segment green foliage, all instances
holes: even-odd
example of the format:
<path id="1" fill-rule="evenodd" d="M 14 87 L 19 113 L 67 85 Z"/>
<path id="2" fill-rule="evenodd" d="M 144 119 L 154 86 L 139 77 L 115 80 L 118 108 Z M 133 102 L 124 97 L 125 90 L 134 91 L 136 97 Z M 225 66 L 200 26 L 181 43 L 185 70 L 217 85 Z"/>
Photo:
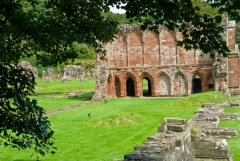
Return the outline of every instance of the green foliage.
<path id="1" fill-rule="evenodd" d="M 92 1 L 87 1 L 79 0 L 75 1 L 55 0 L 25 0 L 16 1 L 2 0 L 0 6 L 0 23 L 1 21 L 0 29 L 1 33 L 0 38 L 0 62 L 16 62 L 23 56 L 28 57 L 35 54 L 39 60 L 53 64 L 57 64 L 59 62 L 66 62 L 77 57 L 78 55 L 74 49 L 74 42 L 83 43 L 93 47 L 97 52 L 101 51 L 102 46 L 100 42 L 104 43 L 110 41 L 116 32 L 117 24 L 112 18 L 102 16 L 102 11 L 109 11 L 109 8 L 101 1 L 96 0 Z"/>
<path id="2" fill-rule="evenodd" d="M 196 11 L 197 12 L 201 15 L 205 15 L 204 14 L 208 15 L 212 17 L 214 17 L 218 15 L 218 8 L 212 8 L 210 3 L 206 1 L 200 0 L 192 0 L 193 6 L 193 7 L 198 8 Z"/>
<path id="3" fill-rule="evenodd" d="M 0 6 L 0 30 L 2 34 L 0 36 L 0 62 L 16 62 L 23 56 L 28 57 L 32 55 L 36 55 L 37 59 L 47 63 L 55 64 L 75 59 L 79 56 L 75 49 L 76 47 L 75 42 L 93 47 L 95 51 L 105 53 L 102 49 L 102 44 L 111 41 L 116 33 L 118 23 L 126 23 L 130 22 L 141 23 L 143 29 L 149 28 L 157 32 L 160 25 L 164 25 L 173 30 L 177 30 L 183 33 L 183 40 L 179 41 L 178 45 L 183 46 L 187 49 L 199 49 L 206 53 L 210 53 L 213 55 L 216 53 L 225 56 L 229 53 L 227 46 L 221 35 L 223 29 L 221 26 L 221 14 L 227 14 L 234 19 L 239 19 L 239 6 L 237 0 L 230 1 L 226 0 L 209 0 L 202 2 L 199 0 L 187 0 L 181 1 L 177 0 L 155 1 L 149 1 L 111 0 L 94 0 L 90 1 L 80 0 L 25 0 L 16 1 L 2 0 Z M 109 5 L 116 5 L 126 10 L 126 18 L 120 14 L 113 14 L 109 12 Z M 168 9 L 171 5 L 171 10 Z"/>
<path id="4" fill-rule="evenodd" d="M 132 20 L 134 19 L 128 19 L 126 18 L 126 14 L 122 14 L 116 13 L 108 12 L 103 14 L 106 16 L 108 16 L 115 20 L 121 25 L 126 24 L 130 24 L 137 23 L 139 22 Z"/>
<path id="5" fill-rule="evenodd" d="M 88 46 L 85 44 L 80 44 L 76 42 L 74 42 L 73 45 L 74 50 L 76 51 L 78 55 L 77 59 L 94 59 L 96 58 L 96 54 L 94 50 L 95 49 Z"/>
<path id="6" fill-rule="evenodd" d="M 33 74 L 29 71 L 24 70 L 23 68 L 12 65 L 5 66 L 7 65 L 0 64 L 0 128 L 0 135 L 2 139 L 2 143 L 6 146 L 10 146 L 14 148 L 22 149 L 31 148 L 37 153 L 41 154 L 43 156 L 48 152 L 55 153 L 53 145 L 53 132 L 49 121 L 45 115 L 45 110 L 41 107 L 37 105 L 37 101 L 29 99 L 28 95 L 32 93 L 34 89 L 35 81 Z"/>

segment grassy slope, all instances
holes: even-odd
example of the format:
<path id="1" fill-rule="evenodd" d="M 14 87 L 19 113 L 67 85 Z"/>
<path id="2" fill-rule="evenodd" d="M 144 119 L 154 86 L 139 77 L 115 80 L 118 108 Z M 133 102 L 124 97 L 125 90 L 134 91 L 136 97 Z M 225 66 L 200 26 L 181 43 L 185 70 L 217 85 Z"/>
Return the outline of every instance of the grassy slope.
<path id="1" fill-rule="evenodd" d="M 112 161 L 117 158 L 122 159 L 125 154 L 132 151 L 134 146 L 141 145 L 146 140 L 147 136 L 152 135 L 157 132 L 157 125 L 163 122 L 164 117 L 179 117 L 188 119 L 192 117 L 196 109 L 200 107 L 202 103 L 213 102 L 223 102 L 227 98 L 217 91 L 189 96 L 185 98 L 137 98 L 113 99 L 66 111 L 49 116 L 55 133 L 56 143 L 58 150 L 55 155 L 49 155 L 40 160 L 49 161 L 98 161 Z M 19 151 L 7 148 L 0 147 L 0 160 L 7 161 L 26 161 L 33 160 L 36 158 L 28 159 L 32 151 Z M 91 118 L 90 120 L 86 114 L 91 113 Z"/>

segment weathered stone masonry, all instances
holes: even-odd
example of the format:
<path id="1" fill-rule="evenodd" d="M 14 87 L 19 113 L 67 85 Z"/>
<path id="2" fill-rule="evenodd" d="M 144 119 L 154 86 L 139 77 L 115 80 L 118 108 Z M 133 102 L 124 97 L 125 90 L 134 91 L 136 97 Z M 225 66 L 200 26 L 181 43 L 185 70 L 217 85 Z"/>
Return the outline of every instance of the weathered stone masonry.
<path id="1" fill-rule="evenodd" d="M 232 52 L 232 56 L 228 61 L 230 65 L 228 67 L 226 58 L 217 61 L 210 58 L 208 54 L 204 54 L 198 50 L 193 50 L 187 51 L 182 47 L 177 46 L 177 40 L 181 40 L 182 36 L 179 32 L 171 31 L 163 27 L 160 28 L 160 33 L 158 34 L 148 30 L 142 32 L 137 25 L 130 25 L 120 26 L 118 33 L 113 41 L 106 44 L 105 49 L 107 50 L 106 61 L 98 59 L 96 65 L 95 75 L 96 79 L 96 91 L 94 99 L 101 99 L 107 97 L 145 96 L 180 96 L 189 95 L 193 93 L 203 92 L 211 90 L 215 90 L 226 91 L 228 85 L 234 84 L 239 85 L 239 76 L 234 71 L 234 77 L 230 76 L 235 79 L 228 84 L 227 73 L 227 67 L 235 69 L 236 65 L 232 65 L 239 61 L 235 51 L 235 27 L 233 22 L 228 28 L 226 36 L 229 48 Z M 147 91 L 143 91 L 143 80 L 147 81 Z"/>

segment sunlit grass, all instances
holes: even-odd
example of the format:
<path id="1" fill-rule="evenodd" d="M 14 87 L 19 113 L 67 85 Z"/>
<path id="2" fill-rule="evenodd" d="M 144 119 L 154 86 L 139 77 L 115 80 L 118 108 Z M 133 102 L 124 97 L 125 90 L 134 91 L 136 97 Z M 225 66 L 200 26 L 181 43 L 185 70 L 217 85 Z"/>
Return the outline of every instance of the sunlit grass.
<path id="1" fill-rule="evenodd" d="M 44 80 L 40 79 L 37 79 L 37 84 L 35 88 L 35 92 L 38 93 L 59 93 L 79 91 L 84 91 L 82 90 L 89 91 L 94 91 L 95 89 L 95 80 L 91 78 L 84 82 L 81 82 L 77 79 L 71 79 L 69 82 L 63 83 L 58 79 L 54 79 L 53 82 L 49 83 L 44 83 Z"/>
<path id="2" fill-rule="evenodd" d="M 224 102 L 226 97 L 222 93 L 216 92 L 210 92 L 206 93 L 198 94 L 183 98 L 124 98 L 112 99 L 73 109 L 51 115 L 48 115 L 55 133 L 57 152 L 55 155 L 49 155 L 42 159 L 44 161 L 112 161 L 115 159 L 123 159 L 124 154 L 131 152 L 135 146 L 141 145 L 146 140 L 148 136 L 152 135 L 157 132 L 157 128 L 158 124 L 162 123 L 165 117 L 178 117 L 188 119 L 192 117 L 197 108 L 200 108 L 202 103 L 215 102 Z M 31 154 L 31 150 L 25 151 L 21 151 L 0 147 L 0 156 L 2 161 L 32 161 L 36 159 L 36 155 L 34 158 L 29 158 Z M 87 117 L 90 112 L 91 118 Z"/>

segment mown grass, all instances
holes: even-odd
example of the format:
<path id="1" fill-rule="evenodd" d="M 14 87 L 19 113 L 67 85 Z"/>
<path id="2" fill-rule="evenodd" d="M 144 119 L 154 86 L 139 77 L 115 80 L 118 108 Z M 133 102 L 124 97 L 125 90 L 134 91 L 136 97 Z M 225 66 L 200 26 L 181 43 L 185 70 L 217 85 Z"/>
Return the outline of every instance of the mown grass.
<path id="1" fill-rule="evenodd" d="M 38 101 L 38 105 L 42 107 L 47 111 L 66 107 L 84 103 L 89 102 L 94 93 L 95 86 L 94 82 L 96 81 L 93 79 L 89 79 L 85 82 L 81 82 L 77 79 L 72 79 L 68 82 L 64 83 L 57 79 L 53 80 L 53 82 L 49 83 L 45 83 L 44 80 L 40 79 L 37 79 L 37 84 L 35 88 L 35 93 L 29 98 L 35 99 Z M 68 94 L 70 93 L 72 92 L 76 93 L 76 97 L 69 97 Z"/>
<path id="2" fill-rule="evenodd" d="M 40 79 L 38 79 L 36 80 L 37 84 L 35 88 L 35 92 L 38 93 L 62 93 L 78 91 L 94 91 L 95 89 L 95 80 L 92 78 L 84 82 L 81 82 L 77 79 L 71 79 L 69 82 L 63 83 L 58 79 L 54 79 L 53 82 L 49 83 L 44 83 L 44 80 Z"/>
<path id="3" fill-rule="evenodd" d="M 157 132 L 157 125 L 163 122 L 164 117 L 178 117 L 188 119 L 192 117 L 197 108 L 200 108 L 202 103 L 215 102 L 222 102 L 226 101 L 226 96 L 218 92 L 208 92 L 194 95 L 184 98 L 125 98 L 111 99 L 86 106 L 69 110 L 48 116 L 51 121 L 53 130 L 55 131 L 56 145 L 58 149 L 56 155 L 48 155 L 44 158 L 40 158 L 44 161 L 112 161 L 118 158 L 123 159 L 124 154 L 131 152 L 135 146 L 141 145 L 145 141 L 147 137 Z M 0 160 L 7 161 L 32 161 L 36 159 L 36 155 L 34 158 L 29 158 L 31 154 L 31 150 L 24 151 L 20 151 L 8 148 L 0 147 Z M 91 114 L 91 118 L 87 117 L 89 112 Z"/>
<path id="4" fill-rule="evenodd" d="M 227 139 L 228 145 L 229 145 L 231 154 L 235 155 L 234 156 L 234 160 L 236 161 L 239 161 L 240 159 L 240 155 L 239 150 L 240 152 L 240 145 L 239 147 L 240 141 L 240 137 L 236 137 L 238 138 Z M 219 127 L 232 128 L 236 128 L 238 132 L 239 135 L 240 133 L 240 120 L 234 120 L 236 121 L 230 120 L 223 120 L 225 121 L 221 121 Z M 240 109 L 238 108 L 227 108 L 226 107 L 225 112 L 238 113 L 239 117 L 240 115 Z"/>

